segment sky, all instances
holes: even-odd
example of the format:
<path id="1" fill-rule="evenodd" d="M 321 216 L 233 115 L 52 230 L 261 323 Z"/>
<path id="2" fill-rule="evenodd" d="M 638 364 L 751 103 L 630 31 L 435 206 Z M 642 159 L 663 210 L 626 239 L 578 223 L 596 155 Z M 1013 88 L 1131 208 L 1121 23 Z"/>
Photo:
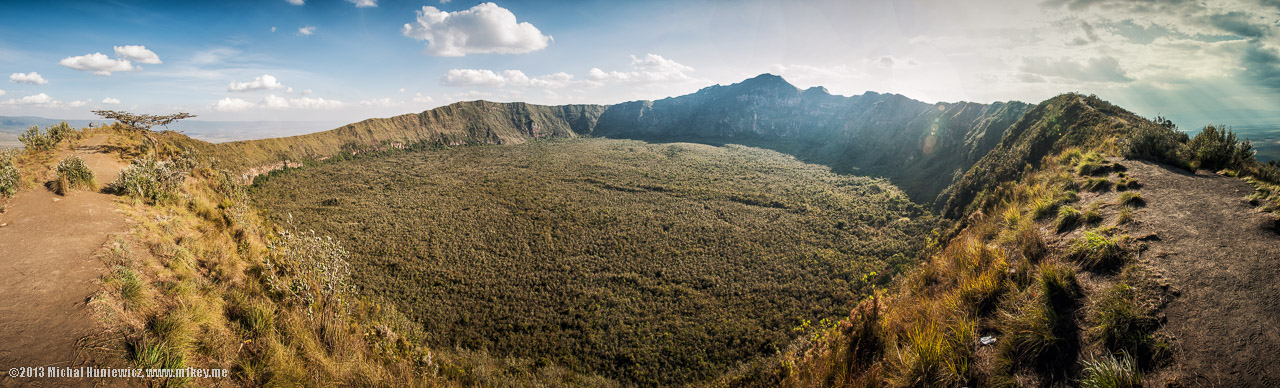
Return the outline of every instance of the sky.
<path id="1" fill-rule="evenodd" d="M 1280 0 L 1213 0 L 883 1 L 521 1 L 265 0 L 243 1 L 0 1 L 0 78 L 0 115 L 92 119 L 91 109 L 113 109 L 153 113 L 190 112 L 205 120 L 254 121 L 349 121 L 411 113 L 463 100 L 520 101 L 543 104 L 608 103 L 682 95 L 710 85 L 733 83 L 763 73 L 776 73 L 799 87 L 824 86 L 834 94 L 896 93 L 927 102 L 1020 100 L 1035 103 L 1067 91 L 1094 94 L 1144 116 L 1166 115 L 1182 126 L 1280 124 Z"/>

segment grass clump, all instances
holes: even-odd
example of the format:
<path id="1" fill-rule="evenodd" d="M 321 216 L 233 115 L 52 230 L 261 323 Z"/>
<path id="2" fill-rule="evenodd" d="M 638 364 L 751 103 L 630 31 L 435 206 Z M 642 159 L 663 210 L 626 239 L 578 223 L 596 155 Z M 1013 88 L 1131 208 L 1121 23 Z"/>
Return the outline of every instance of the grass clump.
<path id="1" fill-rule="evenodd" d="M 178 189 L 185 178 L 185 172 L 174 168 L 168 162 L 160 161 L 147 157 L 142 157 L 133 160 L 130 166 L 121 171 L 118 179 L 110 184 L 115 193 L 142 199 L 150 203 L 160 203 L 170 200 L 178 193 Z"/>
<path id="2" fill-rule="evenodd" d="M 1093 303 L 1089 311 L 1088 319 L 1093 326 L 1089 332 L 1108 349 L 1114 352 L 1126 352 L 1130 354 L 1144 354 L 1150 342 L 1150 333 L 1157 324 L 1154 318 L 1142 307 L 1137 304 L 1137 289 L 1122 282 L 1108 287 L 1092 299 Z"/>
<path id="3" fill-rule="evenodd" d="M 1082 215 L 1080 211 L 1071 206 L 1063 206 L 1059 208 L 1056 220 L 1056 228 L 1059 233 L 1073 229 L 1080 223 Z"/>
<path id="4" fill-rule="evenodd" d="M 1089 178 L 1082 186 L 1084 189 L 1095 192 L 1104 192 L 1108 191 L 1112 188 L 1113 184 L 1110 180 L 1104 177 L 1098 178 Z"/>
<path id="5" fill-rule="evenodd" d="M 1142 387 L 1142 381 L 1141 374 L 1137 369 L 1133 360 L 1127 353 L 1122 353 L 1119 358 L 1109 354 L 1088 360 L 1083 363 L 1084 368 L 1083 372 L 1084 378 L 1079 381 L 1079 386 L 1086 388 L 1131 388 Z"/>
<path id="6" fill-rule="evenodd" d="M 1087 268 L 1094 269 L 1106 269 L 1113 268 L 1123 263 L 1127 256 L 1127 252 L 1116 239 L 1108 238 L 1100 228 L 1085 232 L 1084 236 L 1071 243 L 1068 249 L 1068 256 Z"/>
<path id="7" fill-rule="evenodd" d="M 57 179 L 54 183 L 54 191 L 60 195 L 67 195 L 71 189 L 78 188 L 88 190 L 93 190 L 97 188 L 97 183 L 92 171 L 87 165 L 81 157 L 75 155 L 71 155 L 61 160 L 56 167 L 57 175 Z"/>
<path id="8" fill-rule="evenodd" d="M 1053 214 L 1057 211 L 1060 204 L 1058 201 L 1051 197 L 1046 196 L 1042 196 L 1035 199 L 1032 203 L 1032 211 L 1033 219 L 1037 220 L 1041 220 L 1046 218 Z"/>
<path id="9" fill-rule="evenodd" d="M 1081 219 L 1083 223 L 1090 225 L 1094 225 L 1098 224 L 1102 222 L 1103 218 L 1099 211 L 1095 209 L 1090 209 L 1084 212 Z"/>
<path id="10" fill-rule="evenodd" d="M 1119 195 L 1117 199 L 1118 204 L 1125 207 L 1142 207 L 1146 205 L 1146 202 L 1140 193 L 1134 192 L 1126 192 Z"/>

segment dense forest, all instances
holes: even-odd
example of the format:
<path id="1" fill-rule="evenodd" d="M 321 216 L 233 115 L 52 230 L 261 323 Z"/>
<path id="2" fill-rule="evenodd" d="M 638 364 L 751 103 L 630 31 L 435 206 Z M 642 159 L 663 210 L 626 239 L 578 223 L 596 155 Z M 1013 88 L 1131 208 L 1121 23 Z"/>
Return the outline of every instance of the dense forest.
<path id="1" fill-rule="evenodd" d="M 433 346 L 455 346 L 541 360 L 646 386 L 694 382 L 718 375 L 737 363 L 786 348 L 792 338 L 848 312 L 848 307 L 910 262 L 936 224 L 934 217 L 885 180 L 836 174 L 773 151 L 744 147 L 584 138 L 536 141 L 519 145 L 461 147 L 397 153 L 276 172 L 259 180 L 251 194 L 278 224 L 331 236 L 352 253 L 353 279 L 367 293 L 389 300 L 423 326 Z"/>

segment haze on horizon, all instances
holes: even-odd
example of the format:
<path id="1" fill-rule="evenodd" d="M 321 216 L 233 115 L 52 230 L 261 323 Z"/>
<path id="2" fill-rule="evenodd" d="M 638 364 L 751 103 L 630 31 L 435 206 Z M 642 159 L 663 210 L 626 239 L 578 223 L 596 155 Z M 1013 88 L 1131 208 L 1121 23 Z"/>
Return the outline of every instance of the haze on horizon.
<path id="1" fill-rule="evenodd" d="M 1053 0 L 1041 2 L 843 1 L 660 1 L 625 3 L 607 1 L 539 2 L 515 1 L 270 0 L 221 2 L 69 1 L 8 3 L 0 17 L 0 77 L 0 115 L 90 119 L 92 108 L 153 112 L 188 111 L 205 120 L 350 121 L 414 112 L 462 100 L 524 101 L 538 104 L 608 103 L 688 94 L 708 85 L 733 83 L 765 72 L 778 74 L 800 87 L 824 86 L 834 94 L 896 93 L 924 101 L 1039 101 L 1067 91 L 1095 94 L 1144 116 L 1164 115 L 1184 126 L 1280 124 L 1280 0 L 1201 1 Z"/>

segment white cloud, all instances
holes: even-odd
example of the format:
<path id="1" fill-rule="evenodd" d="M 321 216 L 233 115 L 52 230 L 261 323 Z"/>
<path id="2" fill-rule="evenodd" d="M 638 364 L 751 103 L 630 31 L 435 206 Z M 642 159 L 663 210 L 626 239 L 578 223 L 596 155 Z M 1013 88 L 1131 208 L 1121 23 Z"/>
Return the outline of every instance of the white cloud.
<path id="1" fill-rule="evenodd" d="M 425 6 L 419 11 L 415 22 L 404 24 L 402 31 L 403 35 L 414 39 L 428 41 L 425 53 L 437 56 L 464 56 L 468 54 L 487 53 L 510 54 L 525 53 L 545 49 L 553 37 L 543 35 L 538 28 L 527 22 L 518 22 L 514 14 L 508 10 L 493 3 L 481 3 L 469 9 L 450 13 L 431 6 Z"/>
<path id="2" fill-rule="evenodd" d="M 556 89 L 570 86 L 577 82 L 572 75 L 562 72 L 535 77 L 530 77 L 518 70 L 506 70 L 500 73 L 484 69 L 450 69 L 440 80 L 440 85 L 452 87 L 502 87 L 506 86 L 519 87 L 529 87 L 549 89 Z"/>
<path id="3" fill-rule="evenodd" d="M 9 77 L 11 82 L 18 83 L 23 83 L 37 85 L 43 85 L 49 82 L 36 72 L 24 73 L 14 73 Z"/>
<path id="4" fill-rule="evenodd" d="M 102 101 L 103 104 L 115 105 L 120 103 L 120 100 L 113 98 L 107 97 L 109 98 L 104 98 Z"/>
<path id="5" fill-rule="evenodd" d="M 425 96 L 419 92 L 420 93 L 415 93 L 415 95 L 412 99 L 413 102 L 420 103 L 433 103 L 435 99 L 430 96 Z"/>
<path id="6" fill-rule="evenodd" d="M 687 73 L 693 71 L 693 68 L 651 53 L 642 58 L 631 56 L 631 64 L 634 70 L 625 72 L 615 71 L 604 71 L 598 68 L 591 68 L 588 73 L 588 79 L 598 81 L 643 82 L 666 82 L 687 81 L 693 79 Z"/>
<path id="7" fill-rule="evenodd" d="M 61 104 L 60 102 L 55 100 L 45 93 L 38 93 L 40 94 L 26 96 L 16 99 L 10 99 L 3 102 L 6 105 L 29 105 L 52 106 L 56 106 Z"/>
<path id="8" fill-rule="evenodd" d="M 274 33 L 275 32 L 277 31 L 277 27 L 276 26 L 272 26 L 270 29 L 270 31 Z"/>
<path id="9" fill-rule="evenodd" d="M 301 6 L 302 5 L 304 5 L 305 1 L 306 0 L 286 0 L 289 4 Z"/>
<path id="10" fill-rule="evenodd" d="M 305 97 L 305 95 L 309 95 L 313 93 L 312 89 L 305 89 L 302 93 Z"/>
<path id="11" fill-rule="evenodd" d="M 140 45 L 127 45 L 125 46 L 114 46 L 114 50 L 117 58 L 133 61 L 146 64 L 161 64 L 162 62 L 156 53 L 153 52 Z"/>
<path id="12" fill-rule="evenodd" d="M 77 70 L 86 71 L 91 71 L 97 75 L 109 76 L 113 72 L 126 72 L 136 70 L 129 60 L 121 59 L 113 59 L 101 53 L 94 53 L 81 56 L 67 57 L 58 62 L 63 66 Z"/>
<path id="13" fill-rule="evenodd" d="M 2 96 L 6 94 L 7 93 L 3 90 L 0 90 L 0 96 Z"/>
<path id="14" fill-rule="evenodd" d="M 233 92 L 244 92 L 261 90 L 276 89 L 284 87 L 275 77 L 267 74 L 255 78 L 249 82 L 239 82 L 233 81 L 228 84 L 227 90 Z"/>
<path id="15" fill-rule="evenodd" d="M 387 107 L 399 105 L 399 103 L 394 102 L 391 98 L 387 97 L 383 98 L 377 98 L 369 100 L 364 100 L 360 101 L 360 105 L 368 106 Z"/>
<path id="16" fill-rule="evenodd" d="M 81 101 L 79 100 L 70 102 L 68 105 L 73 108 L 77 107 L 81 107 L 86 105 L 92 102 L 92 101 L 87 99 Z"/>
<path id="17" fill-rule="evenodd" d="M 1116 58 L 1107 56 L 1090 58 L 1082 62 L 1065 58 L 1053 59 L 1042 57 L 1028 57 L 1023 59 L 1023 64 L 1020 70 L 1029 73 L 1047 76 L 1061 77 L 1067 79 L 1088 82 L 1129 82 L 1133 80 L 1120 66 Z"/>
<path id="18" fill-rule="evenodd" d="M 263 106 L 274 109 L 293 109 L 316 110 L 327 110 L 340 108 L 345 105 L 343 102 L 335 100 L 327 100 L 323 98 L 299 97 L 301 98 L 286 98 L 277 96 L 273 94 L 265 97 L 263 102 Z"/>
<path id="19" fill-rule="evenodd" d="M 255 106 L 254 103 L 241 99 L 228 97 L 218 101 L 214 104 L 213 109 L 220 112 L 237 112 L 249 109 Z"/>
<path id="20" fill-rule="evenodd" d="M 506 78 L 490 70 L 474 69 L 451 69 L 440 80 L 441 85 L 458 87 L 467 86 L 503 86 L 506 82 Z"/>
<path id="21" fill-rule="evenodd" d="M 377 0 L 347 0 L 352 3 L 357 7 L 377 7 Z"/>
<path id="22" fill-rule="evenodd" d="M 301 36 L 308 36 L 312 35 L 315 31 L 317 27 L 313 26 L 305 26 L 298 29 L 298 34 Z"/>
<path id="23" fill-rule="evenodd" d="M 440 3 L 443 4 L 447 4 L 451 2 L 451 0 L 440 0 Z"/>
<path id="24" fill-rule="evenodd" d="M 406 91 L 406 89 L 404 88 L 399 88 L 398 92 L 401 92 L 402 93 Z"/>

